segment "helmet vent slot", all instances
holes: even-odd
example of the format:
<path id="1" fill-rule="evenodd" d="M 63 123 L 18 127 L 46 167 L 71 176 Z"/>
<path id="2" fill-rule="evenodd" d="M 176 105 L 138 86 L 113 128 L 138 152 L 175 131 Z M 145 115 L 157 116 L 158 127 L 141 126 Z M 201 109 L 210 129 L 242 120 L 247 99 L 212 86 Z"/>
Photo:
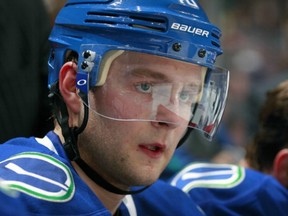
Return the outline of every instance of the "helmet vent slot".
<path id="1" fill-rule="evenodd" d="M 220 48 L 220 44 L 213 41 L 210 43 L 215 46 Z"/>
<path id="2" fill-rule="evenodd" d="M 219 43 L 219 42 L 221 35 L 220 31 L 215 29 L 214 28 L 211 32 L 212 39 L 213 38 L 214 38 L 216 39 L 211 42 L 212 44 L 213 45 L 219 48 L 221 47 Z"/>
<path id="3" fill-rule="evenodd" d="M 91 11 L 87 13 L 87 20 L 86 18 L 84 22 L 97 25 L 103 25 L 103 27 L 106 25 L 113 25 L 119 27 L 123 26 L 121 27 L 128 29 L 134 28 L 139 29 L 143 29 L 147 30 L 164 32 L 167 31 L 167 24 L 166 19 L 160 17 L 158 18 L 150 18 L 149 15 L 137 16 L 129 14 L 117 14 L 111 13 Z"/>

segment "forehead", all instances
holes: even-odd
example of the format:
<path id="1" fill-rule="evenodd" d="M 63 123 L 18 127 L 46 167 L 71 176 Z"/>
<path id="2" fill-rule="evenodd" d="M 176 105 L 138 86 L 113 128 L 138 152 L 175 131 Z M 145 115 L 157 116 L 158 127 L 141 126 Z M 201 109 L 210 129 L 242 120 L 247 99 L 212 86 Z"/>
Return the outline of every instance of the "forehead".
<path id="1" fill-rule="evenodd" d="M 120 76 L 123 75 L 127 76 L 132 75 L 145 77 L 146 76 L 169 81 L 170 82 L 175 82 L 179 81 L 184 82 L 190 82 L 201 79 L 203 72 L 203 67 L 190 63 L 159 56 L 149 54 L 126 51 L 115 59 L 111 65 L 111 69 L 109 73 L 117 71 L 122 73 L 118 73 Z"/>

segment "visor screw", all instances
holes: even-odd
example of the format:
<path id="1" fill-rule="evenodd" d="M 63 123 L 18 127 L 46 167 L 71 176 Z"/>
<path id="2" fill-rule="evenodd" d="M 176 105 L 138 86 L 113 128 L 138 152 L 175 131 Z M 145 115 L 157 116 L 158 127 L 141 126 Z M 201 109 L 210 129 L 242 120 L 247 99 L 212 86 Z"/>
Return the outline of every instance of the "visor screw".
<path id="1" fill-rule="evenodd" d="M 87 51 L 84 51 L 83 56 L 86 60 L 88 58 L 92 55 L 91 54 L 89 50 L 85 50 Z"/>
<path id="2" fill-rule="evenodd" d="M 86 61 L 83 61 L 81 65 L 81 67 L 84 71 L 88 66 L 88 65 Z"/>
<path id="3" fill-rule="evenodd" d="M 206 54 L 206 50 L 205 49 L 201 49 L 198 51 L 198 55 L 200 58 L 204 58 Z"/>
<path id="4" fill-rule="evenodd" d="M 182 47 L 180 43 L 174 43 L 172 47 L 174 51 L 179 52 L 180 51 Z"/>

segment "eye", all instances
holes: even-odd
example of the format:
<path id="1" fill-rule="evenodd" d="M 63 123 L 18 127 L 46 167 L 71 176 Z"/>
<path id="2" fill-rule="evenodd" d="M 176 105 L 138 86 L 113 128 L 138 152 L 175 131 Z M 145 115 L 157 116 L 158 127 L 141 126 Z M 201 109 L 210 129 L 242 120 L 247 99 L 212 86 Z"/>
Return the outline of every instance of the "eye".
<path id="1" fill-rule="evenodd" d="M 136 89 L 141 92 L 144 93 L 151 93 L 152 91 L 152 84 L 148 83 L 140 83 L 136 85 Z"/>
<path id="2" fill-rule="evenodd" d="M 185 102 L 184 103 L 189 101 L 192 97 L 192 96 L 189 92 L 183 91 L 179 94 L 179 100 L 180 98 L 181 102 Z"/>
<path id="3" fill-rule="evenodd" d="M 181 91 L 179 94 L 179 100 L 184 103 L 191 103 L 195 102 L 198 95 L 198 92 L 194 91 Z"/>
<path id="4" fill-rule="evenodd" d="M 182 90 L 179 92 L 179 96 L 178 96 L 180 101 L 184 103 L 189 103 L 191 104 L 197 102 L 199 95 L 201 91 L 201 86 L 200 86 L 196 84 L 192 84 L 190 85 L 184 86 Z"/>

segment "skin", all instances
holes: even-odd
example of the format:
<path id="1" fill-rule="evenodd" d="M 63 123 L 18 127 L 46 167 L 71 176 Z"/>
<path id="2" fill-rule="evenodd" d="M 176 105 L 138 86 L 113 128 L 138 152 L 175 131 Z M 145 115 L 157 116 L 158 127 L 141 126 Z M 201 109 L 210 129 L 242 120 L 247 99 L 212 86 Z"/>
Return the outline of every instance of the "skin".
<path id="1" fill-rule="evenodd" d="M 274 160 L 273 166 L 273 170 L 271 171 L 270 171 L 275 178 L 285 187 L 288 188 L 288 149 L 286 148 L 281 150 L 277 153 L 277 154 Z"/>
<path id="2" fill-rule="evenodd" d="M 145 119 L 151 118 L 151 111 L 150 106 L 144 106 L 151 102 L 151 94 L 145 89 L 139 89 L 139 83 L 150 83 L 157 84 L 174 82 L 170 102 L 177 111 L 179 93 L 184 86 L 201 86 L 203 75 L 199 66 L 160 57 L 136 53 L 128 55 L 122 55 L 116 58 L 110 68 L 107 79 L 104 85 L 89 92 L 90 110 L 88 124 L 84 131 L 78 138 L 78 144 L 81 157 L 85 161 L 106 180 L 115 186 L 127 191 L 131 185 L 149 185 L 157 180 L 173 155 L 179 141 L 185 132 L 188 121 L 163 107 L 159 106 L 155 117 L 157 121 L 117 121 L 101 117 L 96 112 L 119 118 L 135 117 Z M 75 85 L 77 67 L 73 62 L 68 62 L 62 67 L 59 77 L 59 88 L 68 109 L 70 126 L 80 126 L 83 114 L 83 104 L 77 93 Z M 92 182 L 76 164 L 72 162 L 79 175 L 97 195 L 106 207 L 114 214 L 124 196 L 111 193 Z M 63 139 L 60 128 L 56 127 L 55 132 Z M 170 124 L 171 121 L 182 124 Z M 145 71 L 150 72 L 146 76 Z M 185 83 L 181 87 L 180 83 Z M 126 65 L 130 65 L 127 69 Z"/>

